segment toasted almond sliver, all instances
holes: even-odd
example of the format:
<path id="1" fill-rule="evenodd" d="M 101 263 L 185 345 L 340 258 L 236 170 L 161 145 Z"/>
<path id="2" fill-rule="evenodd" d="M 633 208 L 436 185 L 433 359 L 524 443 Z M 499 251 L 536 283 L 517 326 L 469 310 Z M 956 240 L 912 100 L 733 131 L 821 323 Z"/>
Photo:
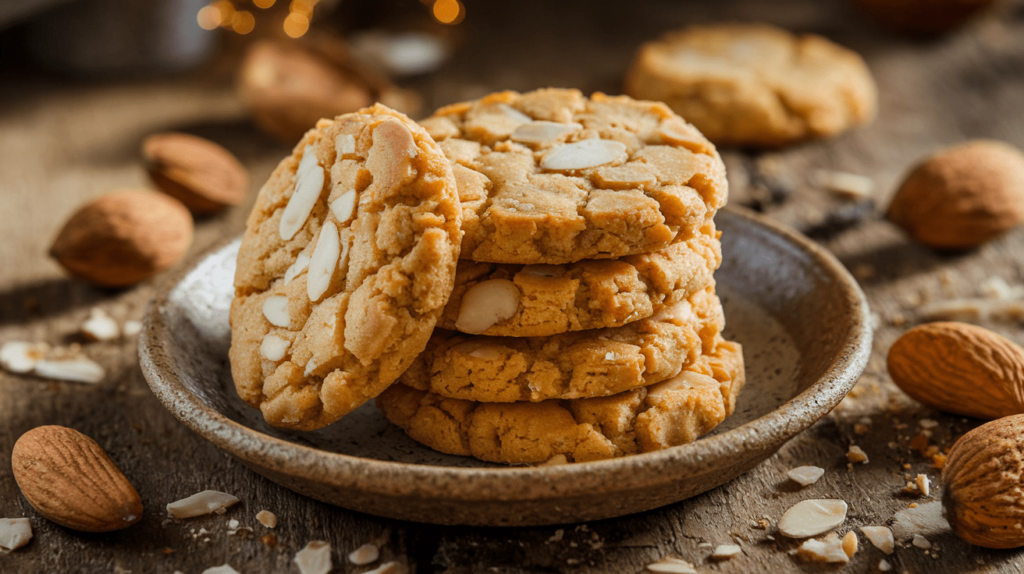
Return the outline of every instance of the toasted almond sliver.
<path id="1" fill-rule="evenodd" d="M 532 122 L 521 125 L 514 130 L 510 137 L 511 140 L 522 143 L 535 144 L 539 144 L 560 139 L 563 136 L 576 131 L 582 129 L 582 125 L 578 123 L 561 123 L 546 121 L 532 121 Z"/>
<path id="2" fill-rule="evenodd" d="M 90 317 L 81 325 L 81 331 L 84 336 L 94 341 L 110 341 L 116 339 L 120 336 L 120 330 L 118 325 L 114 319 L 102 309 L 98 307 L 93 307 L 90 312 Z"/>
<path id="3" fill-rule="evenodd" d="M 29 542 L 33 535 L 29 518 L 0 518 L 0 548 L 8 550 L 14 550 L 23 546 Z"/>
<path id="4" fill-rule="evenodd" d="M 346 223 L 352 215 L 354 211 L 356 202 L 356 193 L 354 189 L 345 192 L 330 204 L 331 211 L 337 220 L 341 223 Z"/>
<path id="5" fill-rule="evenodd" d="M 540 165 L 541 169 L 561 171 L 584 169 L 598 166 L 617 161 L 623 161 L 627 159 L 626 146 L 619 141 L 592 138 L 577 142 L 563 145 L 554 148 L 542 158 Z"/>
<path id="6" fill-rule="evenodd" d="M 311 302 L 317 302 L 327 290 L 338 264 L 341 251 L 338 230 L 333 222 L 327 221 L 321 229 L 317 243 L 310 260 L 307 282 L 307 294 Z"/>
<path id="7" fill-rule="evenodd" d="M 456 328 L 464 333 L 479 334 L 496 324 L 513 316 L 519 308 L 519 291 L 513 282 L 506 279 L 492 279 L 478 283 L 466 291 L 462 298 L 458 317 L 455 324 Z"/>
<path id="8" fill-rule="evenodd" d="M 303 227 L 322 191 L 325 178 L 324 171 L 317 160 L 314 145 L 308 145 L 305 149 L 296 173 L 295 188 L 285 208 L 280 221 L 279 228 L 280 237 L 286 241 L 292 239 L 299 230 Z"/>
<path id="9" fill-rule="evenodd" d="M 290 345 L 289 341 L 273 334 L 268 334 L 263 337 L 260 348 L 261 355 L 266 359 L 272 361 L 279 361 L 284 357 L 287 350 Z"/>
<path id="10" fill-rule="evenodd" d="M 38 362 L 44 358 L 50 347 L 44 343 L 32 343 L 21 341 L 9 341 L 0 346 L 0 365 L 6 370 L 13 373 L 27 373 L 32 371 Z"/>
<path id="11" fill-rule="evenodd" d="M 262 310 L 265 317 L 272 325 L 280 327 L 288 327 L 290 323 L 290 318 L 288 309 L 289 303 L 288 298 L 284 296 L 271 296 L 266 299 L 262 306 Z"/>
<path id="12" fill-rule="evenodd" d="M 277 518 L 275 514 L 267 510 L 260 510 L 256 515 L 256 519 L 264 526 L 271 529 L 277 527 Z"/>
<path id="13" fill-rule="evenodd" d="M 166 509 L 170 516 L 174 518 L 188 518 L 213 513 L 237 503 L 239 499 L 229 494 L 213 490 L 206 490 L 183 499 L 167 504 Z"/>
<path id="14" fill-rule="evenodd" d="M 801 501 L 789 509 L 779 521 L 778 526 L 780 533 L 791 538 L 804 538 L 824 533 L 840 525 L 845 520 L 848 507 L 846 502 L 841 500 L 819 499 Z"/>
<path id="15" fill-rule="evenodd" d="M 35 374 L 41 377 L 51 379 L 94 384 L 102 381 L 105 377 L 105 371 L 103 367 L 90 359 L 82 357 L 68 359 L 40 360 L 35 365 Z"/>
<path id="16" fill-rule="evenodd" d="M 895 543 L 892 530 L 885 526 L 864 526 L 860 528 L 872 545 L 887 554 L 893 554 L 895 547 Z"/>
<path id="17" fill-rule="evenodd" d="M 295 556 L 294 561 L 297 565 L 301 574 L 326 574 L 330 572 L 332 568 L 331 553 L 331 548 L 329 543 L 325 541 L 311 541 L 301 550 Z"/>
<path id="18" fill-rule="evenodd" d="M 814 466 L 802 466 L 791 469 L 787 474 L 788 477 L 802 486 L 808 486 L 818 481 L 824 474 L 824 469 Z"/>
<path id="19" fill-rule="evenodd" d="M 650 572 L 661 574 L 698 574 L 696 570 L 692 564 L 684 560 L 671 557 L 667 557 L 660 561 L 647 565 L 646 569 Z"/>
<path id="20" fill-rule="evenodd" d="M 356 565 L 366 565 L 376 561 L 379 557 L 379 550 L 377 546 L 368 543 L 361 546 L 349 554 L 348 557 L 349 562 Z"/>

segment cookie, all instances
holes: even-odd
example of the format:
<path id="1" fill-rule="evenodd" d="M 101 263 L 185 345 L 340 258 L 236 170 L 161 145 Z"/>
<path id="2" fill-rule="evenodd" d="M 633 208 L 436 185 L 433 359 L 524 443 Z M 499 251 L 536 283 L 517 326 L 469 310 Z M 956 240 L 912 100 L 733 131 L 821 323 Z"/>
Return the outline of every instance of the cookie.
<path id="1" fill-rule="evenodd" d="M 859 55 L 816 35 L 795 36 L 787 31 L 764 24 L 722 24 L 691 27 L 668 35 L 641 48 L 631 66 L 626 81 L 626 92 L 634 97 L 662 101 L 695 125 L 709 140 L 722 145 L 775 147 L 810 138 L 828 137 L 869 121 L 876 115 L 877 91 L 871 73 Z"/>
<path id="2" fill-rule="evenodd" d="M 404 430 L 413 439 L 433 449 L 450 454 L 470 456 L 490 462 L 534 464 L 561 460 L 583 462 L 654 451 L 691 442 L 709 432 L 734 410 L 737 396 L 745 380 L 741 345 L 716 338 L 714 346 L 683 372 L 668 380 L 607 397 L 533 403 L 486 403 L 447 398 L 400 384 L 393 385 L 378 397 L 376 402 L 388 419 Z"/>
<path id="3" fill-rule="evenodd" d="M 460 244 L 460 208 L 450 164 L 426 131 L 400 113 L 380 105 L 320 123 L 302 138 L 292 155 L 281 162 L 265 184 L 248 219 L 237 262 L 234 299 L 230 311 L 232 334 L 230 362 L 239 397 L 260 410 L 271 425 L 307 430 L 324 427 L 374 397 L 399 376 L 425 346 L 452 289 Z"/>
<path id="4" fill-rule="evenodd" d="M 589 100 L 576 90 L 546 89 L 523 94 L 502 91 L 472 102 L 449 105 L 421 122 L 451 160 L 463 207 L 462 258 L 480 262 L 515 264 L 562 264 L 587 259 L 602 259 L 655 251 L 675 241 L 692 238 L 727 198 L 725 168 L 713 145 L 663 104 L 595 94 Z"/>
<path id="5" fill-rule="evenodd" d="M 485 402 L 541 401 L 554 398 L 563 399 L 604 396 L 669 379 L 696 361 L 704 349 L 709 349 L 724 325 L 722 309 L 713 285 L 649 318 L 619 327 L 532 338 L 469 336 L 437 329 L 425 349 L 399 380 L 412 388 L 431 391 L 445 397 Z"/>
<path id="6" fill-rule="evenodd" d="M 453 293 L 438 322 L 438 327 L 470 334 L 525 337 L 549 336 L 566 332 L 618 326 L 649 317 L 705 288 L 712 280 L 712 275 L 721 263 L 721 248 L 713 223 L 707 222 L 704 232 L 689 240 L 675 243 L 659 251 L 611 260 L 588 260 L 562 265 L 516 265 L 483 263 L 461 260 L 458 265 Z"/>

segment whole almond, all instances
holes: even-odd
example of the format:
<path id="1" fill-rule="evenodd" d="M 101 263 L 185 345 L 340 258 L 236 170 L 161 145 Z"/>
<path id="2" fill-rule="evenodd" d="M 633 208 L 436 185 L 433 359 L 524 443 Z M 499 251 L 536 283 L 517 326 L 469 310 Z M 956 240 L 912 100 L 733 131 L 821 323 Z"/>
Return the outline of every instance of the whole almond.
<path id="1" fill-rule="evenodd" d="M 1015 415 L 989 422 L 967 433 L 956 442 L 949 453 L 941 475 L 944 487 L 942 502 L 947 520 L 956 534 L 969 543 L 988 548 L 1015 548 L 1024 546 L 1024 529 L 1019 527 L 1024 521 L 1024 493 L 1022 479 L 1024 475 L 1024 415 Z"/>
<path id="2" fill-rule="evenodd" d="M 139 495 L 101 447 L 92 439 L 77 431 L 65 427 L 52 425 L 38 427 L 27 432 L 18 439 L 12 451 L 12 464 L 14 477 L 25 498 L 41 515 L 65 527 L 86 532 L 105 532 L 125 528 L 141 519 L 143 508 Z"/>
<path id="3" fill-rule="evenodd" d="M 1024 222 L 1024 154 L 1010 145 L 998 141 L 976 140 L 943 151 L 929 158 L 912 170 L 896 193 L 888 209 L 887 217 L 918 241 L 930 247 L 941 249 L 962 249 L 977 246 Z"/>
<path id="4" fill-rule="evenodd" d="M 196 136 L 180 133 L 162 133 L 150 136 L 143 142 L 143 154 L 147 162 L 149 175 L 158 188 L 180 201 L 193 212 L 199 214 L 213 213 L 231 205 L 239 205 L 244 199 L 248 185 L 247 171 L 233 154 L 218 144 Z"/>
<path id="5" fill-rule="evenodd" d="M 147 191 L 123 190 L 106 194 L 80 208 L 65 224 L 50 249 L 50 254 L 72 275 L 102 286 L 117 287 L 127 286 L 146 279 L 169 267 L 181 259 L 191 243 L 193 230 L 191 214 L 180 202 L 166 195 Z"/>
<path id="6" fill-rule="evenodd" d="M 1013 342 L 989 330 L 970 324 L 954 322 L 936 322 L 918 326 L 907 331 L 891 347 L 888 356 L 888 370 L 894 382 L 911 397 L 928 406 L 944 411 L 977 418 L 992 419 L 1024 412 L 1024 349 Z"/>

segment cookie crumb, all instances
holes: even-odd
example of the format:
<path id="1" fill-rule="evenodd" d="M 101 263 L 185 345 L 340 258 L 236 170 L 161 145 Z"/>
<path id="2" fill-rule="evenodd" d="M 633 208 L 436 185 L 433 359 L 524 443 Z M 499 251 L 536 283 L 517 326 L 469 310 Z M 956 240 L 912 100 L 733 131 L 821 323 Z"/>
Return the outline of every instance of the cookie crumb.
<path id="1" fill-rule="evenodd" d="M 276 527 L 277 523 L 277 518 L 275 514 L 265 509 L 260 511 L 256 514 L 256 518 L 264 527 L 272 529 Z"/>
<path id="2" fill-rule="evenodd" d="M 808 560 L 820 562 L 835 563 L 845 563 L 849 562 L 850 557 L 844 549 L 843 543 L 835 533 L 831 533 L 823 539 L 808 539 L 797 548 L 795 552 L 798 555 Z"/>
<path id="3" fill-rule="evenodd" d="M 295 555 L 294 560 L 298 567 L 301 574 L 327 574 L 332 570 L 331 549 L 329 542 L 316 540 L 318 541 L 311 541 L 301 550 Z"/>
<path id="4" fill-rule="evenodd" d="M 379 557 L 379 551 L 378 547 L 370 543 L 366 543 L 350 553 L 349 552 L 348 559 L 350 563 L 357 565 L 366 565 L 376 561 Z"/>
<path id="5" fill-rule="evenodd" d="M 850 445 L 850 446 L 846 455 L 847 460 L 851 463 L 860 463 L 867 464 L 869 460 L 866 454 L 862 449 L 862 448 L 856 445 Z"/>

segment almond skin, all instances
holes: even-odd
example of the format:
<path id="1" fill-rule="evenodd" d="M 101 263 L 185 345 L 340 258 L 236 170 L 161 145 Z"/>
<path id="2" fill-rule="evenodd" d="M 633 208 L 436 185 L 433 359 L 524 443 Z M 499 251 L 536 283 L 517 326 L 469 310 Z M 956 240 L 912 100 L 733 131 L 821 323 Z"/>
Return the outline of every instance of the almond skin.
<path id="1" fill-rule="evenodd" d="M 998 141 L 976 140 L 940 152 L 917 166 L 906 178 L 896 193 L 887 211 L 887 218 L 901 227 L 916 240 L 929 247 L 940 249 L 964 249 L 974 247 L 990 240 L 1024 221 L 1024 154 L 1012 146 Z"/>
<path id="2" fill-rule="evenodd" d="M 248 186 L 248 176 L 246 170 L 234 155 L 226 149 L 211 141 L 184 133 L 163 133 L 150 136 L 143 143 L 143 155 L 147 162 L 150 177 L 159 189 L 179 200 L 195 214 L 205 214 L 217 212 L 228 206 L 238 205 L 244 200 Z"/>
<path id="3" fill-rule="evenodd" d="M 191 214 L 180 202 L 166 195 L 147 191 L 123 190 L 106 194 L 80 208 L 65 224 L 50 249 L 50 254 L 72 275 L 101 286 L 112 287 L 124 287 L 146 279 L 166 269 L 181 259 L 191 244 L 193 229 Z"/>
<path id="4" fill-rule="evenodd" d="M 38 427 L 27 432 L 19 438 L 12 451 L 12 466 L 15 479 L 26 499 L 44 517 L 67 528 L 88 532 L 106 532 L 127 527 L 141 519 L 143 508 L 139 495 L 105 452 L 95 441 L 81 433 L 66 427 L 52 425 Z"/>
<path id="5" fill-rule="evenodd" d="M 918 326 L 907 331 L 891 347 L 888 356 L 888 370 L 894 382 L 911 397 L 930 407 L 947 412 L 983 419 L 994 419 L 1024 412 L 1024 349 L 1013 342 L 989 330 L 970 324 L 954 322 L 936 322 Z"/>
<path id="6" fill-rule="evenodd" d="M 1024 474 L 1024 415 L 1015 415 L 989 422 L 967 433 L 955 443 L 949 453 L 942 475 L 944 490 L 942 502 L 946 517 L 955 533 L 969 543 L 987 548 L 1004 549 L 1024 546 L 1024 529 L 1019 527 L 1024 521 L 1024 491 L 1021 487 Z"/>

